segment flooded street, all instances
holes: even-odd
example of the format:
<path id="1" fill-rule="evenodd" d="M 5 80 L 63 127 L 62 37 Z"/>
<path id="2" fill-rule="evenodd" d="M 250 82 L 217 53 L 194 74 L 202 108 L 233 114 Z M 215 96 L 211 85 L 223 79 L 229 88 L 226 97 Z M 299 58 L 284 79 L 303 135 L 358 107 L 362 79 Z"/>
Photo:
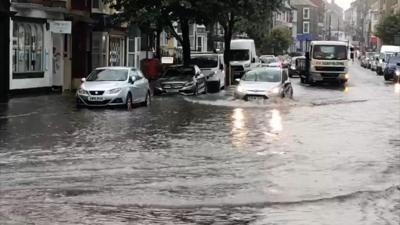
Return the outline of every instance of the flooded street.
<path id="1" fill-rule="evenodd" d="M 12 99 L 7 105 L 0 105 L 0 225 L 105 224 L 109 225 L 142 224 L 220 224 L 345 225 L 396 225 L 400 223 L 400 88 L 358 65 L 353 65 L 350 72 L 352 78 L 346 88 L 326 85 L 318 86 L 302 86 L 297 78 L 293 78 L 294 100 L 282 100 L 271 102 L 245 102 L 232 100 L 232 90 L 196 97 L 169 96 L 155 97 L 150 108 L 139 107 L 130 112 L 119 109 L 75 109 L 73 97 L 55 95 Z"/>

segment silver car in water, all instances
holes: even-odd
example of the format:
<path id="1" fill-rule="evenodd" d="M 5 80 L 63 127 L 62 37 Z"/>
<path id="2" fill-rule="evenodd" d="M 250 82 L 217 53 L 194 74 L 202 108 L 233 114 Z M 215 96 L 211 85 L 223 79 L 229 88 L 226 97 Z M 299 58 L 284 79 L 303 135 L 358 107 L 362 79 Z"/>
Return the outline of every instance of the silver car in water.
<path id="1" fill-rule="evenodd" d="M 148 80 L 143 75 L 141 71 L 135 68 L 125 67 L 105 67 L 103 68 L 98 68 L 91 72 L 88 77 L 82 79 L 82 83 L 76 94 L 77 106 L 121 106 L 119 105 L 125 106 L 128 110 L 132 109 L 133 104 L 141 104 L 144 106 L 149 106 L 151 99 L 149 84 Z"/>
<path id="2" fill-rule="evenodd" d="M 239 83 L 235 91 L 234 96 L 237 99 L 242 99 L 247 101 L 252 100 L 262 100 L 274 98 L 278 97 L 283 98 L 287 97 L 292 98 L 293 96 L 293 88 L 291 82 L 289 78 L 287 69 L 285 69 L 278 67 L 263 67 L 247 72 L 239 81 L 238 79 Z"/>

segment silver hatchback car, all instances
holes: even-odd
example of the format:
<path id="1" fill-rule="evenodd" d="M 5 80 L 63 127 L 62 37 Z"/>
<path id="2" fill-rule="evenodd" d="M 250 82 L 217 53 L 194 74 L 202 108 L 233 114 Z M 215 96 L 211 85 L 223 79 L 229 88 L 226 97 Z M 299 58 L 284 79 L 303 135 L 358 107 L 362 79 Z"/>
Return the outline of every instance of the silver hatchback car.
<path id="1" fill-rule="evenodd" d="M 133 105 L 139 103 L 145 106 L 149 105 L 151 101 L 150 89 L 148 80 L 143 75 L 141 71 L 135 68 L 127 67 L 105 67 L 103 68 L 98 68 L 91 72 L 88 77 L 82 79 L 82 83 L 76 94 L 77 106 L 118 106 L 123 105 L 129 110 L 131 110 Z"/>

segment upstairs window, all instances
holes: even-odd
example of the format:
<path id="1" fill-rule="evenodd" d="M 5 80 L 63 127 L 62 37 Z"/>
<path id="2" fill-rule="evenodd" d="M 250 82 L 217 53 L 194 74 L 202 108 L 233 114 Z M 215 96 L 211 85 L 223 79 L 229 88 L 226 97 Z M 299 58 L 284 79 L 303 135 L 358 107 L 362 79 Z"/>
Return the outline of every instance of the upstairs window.
<path id="1" fill-rule="evenodd" d="M 303 19 L 310 19 L 310 8 L 303 8 Z"/>

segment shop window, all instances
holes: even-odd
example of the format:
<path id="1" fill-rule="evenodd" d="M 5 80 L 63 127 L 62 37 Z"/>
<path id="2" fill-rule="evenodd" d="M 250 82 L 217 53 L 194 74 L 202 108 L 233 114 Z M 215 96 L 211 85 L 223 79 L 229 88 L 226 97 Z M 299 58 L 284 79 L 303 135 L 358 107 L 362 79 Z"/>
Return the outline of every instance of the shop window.
<path id="1" fill-rule="evenodd" d="M 20 22 L 14 21 L 13 29 L 12 64 L 12 70 L 14 74 L 29 73 L 43 73 L 43 24 L 31 23 Z M 20 76 L 19 78 L 27 78 L 29 77 Z M 41 74 L 40 77 L 44 77 Z"/>

